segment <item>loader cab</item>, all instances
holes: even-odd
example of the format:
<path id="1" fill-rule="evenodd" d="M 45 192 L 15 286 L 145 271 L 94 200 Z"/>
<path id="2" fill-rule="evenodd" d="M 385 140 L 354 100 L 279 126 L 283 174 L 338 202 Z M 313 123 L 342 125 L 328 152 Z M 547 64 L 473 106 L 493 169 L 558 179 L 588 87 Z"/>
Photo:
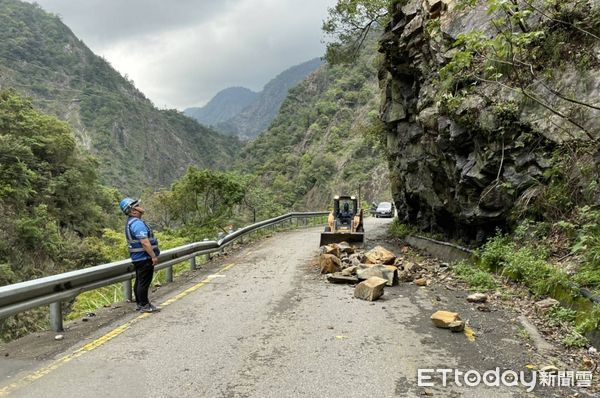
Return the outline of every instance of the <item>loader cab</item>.
<path id="1" fill-rule="evenodd" d="M 338 208 L 337 208 L 335 213 L 338 218 L 352 218 L 357 212 L 357 203 L 356 199 L 346 198 L 340 198 L 336 203 Z"/>
<path id="2" fill-rule="evenodd" d="M 336 229 L 340 228 L 349 229 L 352 227 L 354 216 L 358 214 L 358 202 L 356 198 L 352 196 L 335 196 L 334 199 L 334 205 L 333 214 L 335 215 L 335 219 Z"/>
<path id="3" fill-rule="evenodd" d="M 353 196 L 335 196 L 333 202 L 333 208 L 328 217 L 327 225 L 324 232 L 321 235 L 321 246 L 331 243 L 345 242 L 362 244 L 364 242 L 363 211 L 358 206 L 358 200 Z"/>

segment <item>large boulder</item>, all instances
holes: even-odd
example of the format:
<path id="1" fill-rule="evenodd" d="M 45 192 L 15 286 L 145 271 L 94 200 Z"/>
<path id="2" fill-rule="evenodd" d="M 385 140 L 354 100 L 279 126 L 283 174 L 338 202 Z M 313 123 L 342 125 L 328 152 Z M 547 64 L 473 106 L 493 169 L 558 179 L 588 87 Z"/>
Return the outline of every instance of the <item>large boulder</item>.
<path id="1" fill-rule="evenodd" d="M 357 268 L 356 272 L 356 276 L 361 280 L 365 280 L 375 276 L 381 278 L 386 279 L 387 283 L 386 282 L 387 286 L 393 286 L 397 284 L 398 278 L 398 269 L 394 266 L 380 264 L 368 266 L 370 265 L 366 264 Z"/>
<path id="2" fill-rule="evenodd" d="M 372 277 L 360 283 L 355 287 L 354 294 L 355 297 L 364 300 L 370 301 L 374 301 L 383 295 L 385 286 L 388 280 L 376 277 Z"/>
<path id="3" fill-rule="evenodd" d="M 390 251 L 386 249 L 381 246 L 377 246 L 369 251 L 365 254 L 367 264 L 368 263 L 373 264 L 394 264 L 395 258 L 396 260 L 396 255 Z"/>
<path id="4" fill-rule="evenodd" d="M 341 257 L 341 253 L 342 253 L 339 247 L 336 243 L 332 243 L 332 244 L 321 246 L 320 251 L 323 254 L 329 254 L 333 255 L 337 257 Z"/>
<path id="5" fill-rule="evenodd" d="M 333 254 L 327 254 L 321 253 L 319 259 L 319 265 L 321 269 L 321 273 L 324 274 L 332 273 L 341 271 L 342 267 L 341 260 Z"/>

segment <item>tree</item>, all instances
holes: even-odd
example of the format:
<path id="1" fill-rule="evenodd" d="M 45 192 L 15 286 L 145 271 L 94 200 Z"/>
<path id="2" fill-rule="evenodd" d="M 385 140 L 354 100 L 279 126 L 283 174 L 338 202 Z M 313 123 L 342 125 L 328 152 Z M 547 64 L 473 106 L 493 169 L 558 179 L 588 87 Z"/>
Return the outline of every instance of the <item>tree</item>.
<path id="1" fill-rule="evenodd" d="M 327 19 L 323 22 L 322 29 L 326 34 L 330 36 L 335 40 L 327 44 L 326 57 L 327 62 L 331 64 L 352 62 L 357 56 L 365 40 L 374 27 L 381 26 L 385 23 L 390 6 L 399 1 L 387 0 L 338 0 L 337 4 L 333 7 L 328 9 L 329 14 Z"/>
<path id="2" fill-rule="evenodd" d="M 172 185 L 171 207 L 174 217 L 189 230 L 213 230 L 220 229 L 224 231 L 224 226 L 229 220 L 233 214 L 234 206 L 239 205 L 245 197 L 246 184 L 240 176 L 234 173 L 220 172 L 209 170 L 199 170 L 194 167 L 189 167 L 186 174 Z"/>

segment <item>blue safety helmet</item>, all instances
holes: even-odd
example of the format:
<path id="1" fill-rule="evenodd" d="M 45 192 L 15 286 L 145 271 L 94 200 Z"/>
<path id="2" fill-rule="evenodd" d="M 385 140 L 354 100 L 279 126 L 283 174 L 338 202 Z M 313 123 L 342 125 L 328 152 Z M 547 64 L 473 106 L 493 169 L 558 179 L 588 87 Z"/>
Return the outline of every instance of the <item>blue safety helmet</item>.
<path id="1" fill-rule="evenodd" d="M 124 214 L 129 215 L 131 209 L 140 203 L 140 199 L 133 199 L 128 197 L 123 199 L 119 202 L 119 206 L 121 210 Z"/>

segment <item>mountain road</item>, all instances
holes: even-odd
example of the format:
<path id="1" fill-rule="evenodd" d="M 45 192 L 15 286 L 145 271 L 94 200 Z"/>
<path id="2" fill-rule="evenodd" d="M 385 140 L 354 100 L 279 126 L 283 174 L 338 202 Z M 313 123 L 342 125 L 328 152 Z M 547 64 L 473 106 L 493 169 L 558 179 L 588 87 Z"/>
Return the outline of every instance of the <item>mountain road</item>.
<path id="1" fill-rule="evenodd" d="M 342 397 L 513 397 L 560 396 L 558 390 L 526 392 L 526 387 L 459 386 L 450 379 L 445 387 L 438 374 L 431 381 L 431 386 L 417 386 L 418 369 L 451 369 L 484 371 L 497 368 L 519 371 L 532 360 L 519 337 L 512 314 L 500 311 L 475 315 L 464 299 L 466 293 L 447 290 L 440 286 L 417 287 L 411 282 L 385 288 L 384 296 L 374 303 L 355 299 L 352 286 L 329 284 L 316 266 L 320 227 L 278 233 L 257 243 L 245 246 L 203 268 L 182 286 L 154 302 L 163 307 L 160 313 L 138 314 L 127 306 L 127 314 L 94 331 L 92 335 L 49 358 L 11 363 L 12 357 L 1 358 L 0 396 L 29 397 Z M 435 328 L 428 317 L 438 309 L 459 310 L 476 330 L 477 338 L 472 342 L 463 334 Z M 388 220 L 369 218 L 366 222 L 366 249 L 380 243 L 399 255 L 400 249 L 396 241 L 386 239 Z"/>

